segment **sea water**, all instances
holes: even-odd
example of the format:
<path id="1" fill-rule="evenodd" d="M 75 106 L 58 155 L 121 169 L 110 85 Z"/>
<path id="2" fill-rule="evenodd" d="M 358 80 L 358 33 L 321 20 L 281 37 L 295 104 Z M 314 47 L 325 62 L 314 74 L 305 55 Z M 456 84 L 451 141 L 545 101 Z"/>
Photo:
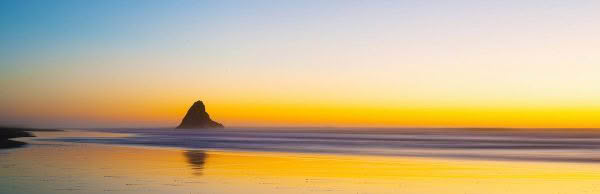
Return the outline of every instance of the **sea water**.
<path id="1" fill-rule="evenodd" d="M 152 146 L 175 147 L 187 149 L 231 150 L 281 152 L 324 153 L 359 155 L 410 156 L 425 157 L 443 157 L 494 160 L 514 160 L 584 162 L 600 162 L 600 132 L 591 129 L 455 129 L 402 128 L 398 129 L 340 128 L 230 128 L 228 129 L 190 129 L 186 130 L 176 129 L 98 129 L 97 131 L 132 134 L 131 136 L 106 138 L 90 137 L 62 138 L 52 140 L 56 141 Z"/>

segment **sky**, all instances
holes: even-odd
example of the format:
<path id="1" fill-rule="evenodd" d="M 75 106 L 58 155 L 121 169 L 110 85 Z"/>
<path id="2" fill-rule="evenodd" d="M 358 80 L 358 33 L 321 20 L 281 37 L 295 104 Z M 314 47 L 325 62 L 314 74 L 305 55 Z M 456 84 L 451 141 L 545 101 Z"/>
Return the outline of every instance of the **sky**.
<path id="1" fill-rule="evenodd" d="M 600 127 L 600 27 L 600 1 L 509 0 L 505 1 L 468 0 L 358 1 L 200 1 L 107 0 L 103 1 L 35 1 L 3 0 L 0 5 L 0 124 L 39 127 L 165 127 L 177 125 L 195 100 L 203 100 L 211 117 L 227 126 L 409 127 L 522 127 L 589 128 Z"/>

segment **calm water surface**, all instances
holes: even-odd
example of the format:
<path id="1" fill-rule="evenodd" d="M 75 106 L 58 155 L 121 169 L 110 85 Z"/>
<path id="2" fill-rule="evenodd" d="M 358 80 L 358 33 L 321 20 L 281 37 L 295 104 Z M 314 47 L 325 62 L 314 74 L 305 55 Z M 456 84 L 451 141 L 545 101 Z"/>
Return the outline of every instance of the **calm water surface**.
<path id="1" fill-rule="evenodd" d="M 98 138 L 94 137 L 89 138 L 81 137 L 54 139 L 69 142 L 94 143 L 172 147 L 191 149 L 259 151 L 297 152 L 302 153 L 325 153 L 359 155 L 435 157 L 470 159 L 499 160 L 546 161 L 565 162 L 585 162 L 596 163 L 600 161 L 600 130 L 586 130 L 564 129 L 560 130 L 540 129 L 516 130 L 500 129 L 496 130 L 470 129 L 323 129 L 300 128 L 292 129 L 263 129 L 242 128 L 238 129 L 214 130 L 135 129 L 109 129 L 100 131 L 115 133 L 128 133 L 134 135 L 129 137 Z"/>
<path id="2" fill-rule="evenodd" d="M 533 160 L 519 157 L 516 161 L 504 156 L 499 159 L 488 157 L 458 156 L 453 154 L 465 152 L 475 155 L 479 152 L 491 152 L 499 156 L 511 152 L 502 148 L 447 148 L 446 155 L 438 154 L 415 156 L 381 156 L 377 153 L 366 155 L 355 152 L 335 153 L 319 146 L 311 146 L 291 151 L 280 151 L 293 147 L 286 143 L 276 149 L 280 152 L 264 152 L 261 146 L 274 144 L 270 142 L 256 145 L 258 151 L 239 149 L 227 149 L 231 144 L 208 144 L 220 149 L 198 149 L 186 148 L 185 141 L 203 139 L 222 139 L 221 133 L 238 133 L 242 132 L 201 132 L 207 136 L 197 138 L 198 132 L 182 132 L 170 135 L 154 134 L 149 130 L 132 137 L 123 134 L 82 131 L 60 132 L 41 132 L 35 134 L 43 138 L 58 138 L 62 141 L 23 139 L 31 144 L 25 148 L 0 150 L 0 193 L 412 193 L 416 194 L 431 193 L 439 194 L 452 193 L 511 193 L 515 194 L 558 193 L 600 193 L 600 165 L 591 160 L 573 160 L 572 158 L 594 158 L 590 156 L 582 157 L 580 153 L 591 152 L 588 147 L 572 148 L 569 142 L 592 141 L 591 136 L 573 136 L 563 140 L 568 148 L 534 148 L 549 153 L 536 154 Z M 257 137 L 250 137 L 246 134 L 231 139 L 248 138 L 271 138 L 279 140 L 284 138 L 309 139 L 311 143 L 301 142 L 301 145 L 312 145 L 316 138 L 326 142 L 328 138 L 319 132 L 265 132 Z M 80 142 L 113 143 L 118 140 L 133 139 L 128 145 L 151 145 L 138 143 L 143 139 L 157 136 L 164 138 L 161 142 L 170 142 L 169 137 L 176 138 L 186 137 L 183 145 L 168 145 L 180 148 L 164 147 L 131 147 L 120 145 L 92 144 Z M 355 136 L 341 133 L 333 135 L 332 142 L 359 141 L 371 142 L 375 139 L 390 138 L 397 140 L 399 135 L 406 139 L 407 134 L 373 134 L 365 136 Z M 503 141 L 507 138 L 526 138 L 518 141 L 548 142 L 550 138 L 559 138 L 551 134 L 513 137 L 489 136 L 494 142 Z M 431 146 L 407 146 L 416 153 L 427 153 Z M 527 152 L 530 148 L 511 148 L 521 155 L 530 156 Z M 448 142 L 448 134 L 441 134 L 439 142 Z M 578 152 L 574 154 L 561 153 L 570 148 Z M 469 141 L 475 137 L 462 135 L 453 138 L 465 138 Z M 554 160 L 556 156 L 569 160 Z M 486 138 L 476 137 L 478 142 Z M 551 160 L 539 160 L 543 156 Z M 206 144 L 193 142 L 189 145 Z M 386 149 L 394 150 L 385 144 Z"/>

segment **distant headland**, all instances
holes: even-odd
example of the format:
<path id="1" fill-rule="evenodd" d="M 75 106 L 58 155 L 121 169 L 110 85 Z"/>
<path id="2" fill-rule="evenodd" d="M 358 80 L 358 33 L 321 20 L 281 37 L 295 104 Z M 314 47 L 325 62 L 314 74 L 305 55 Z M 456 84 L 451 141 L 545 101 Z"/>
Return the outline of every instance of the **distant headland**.
<path id="1" fill-rule="evenodd" d="M 187 113 L 183 119 L 180 125 L 175 128 L 178 129 L 183 129 L 204 128 L 223 128 L 225 127 L 221 124 L 212 120 L 209 115 L 206 111 L 204 103 L 201 101 L 196 101 L 189 109 Z"/>

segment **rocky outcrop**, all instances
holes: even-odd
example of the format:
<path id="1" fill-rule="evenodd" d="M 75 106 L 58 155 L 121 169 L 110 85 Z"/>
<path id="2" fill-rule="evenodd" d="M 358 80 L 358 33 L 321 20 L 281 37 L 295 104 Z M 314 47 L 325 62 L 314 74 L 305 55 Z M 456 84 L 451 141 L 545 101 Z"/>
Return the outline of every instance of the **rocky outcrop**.
<path id="1" fill-rule="evenodd" d="M 183 119 L 181 123 L 177 128 L 178 129 L 204 128 L 223 128 L 224 126 L 223 125 L 212 120 L 211 119 L 207 112 L 206 112 L 204 103 L 201 101 L 197 101 L 192 105 Z"/>
<path id="2" fill-rule="evenodd" d="M 11 148 L 15 148 L 20 147 L 26 145 L 26 143 L 24 142 L 10 140 L 11 138 L 28 137 L 34 137 L 30 132 L 24 131 L 27 130 L 23 128 L 9 127 L 0 127 L 0 149 Z"/>

